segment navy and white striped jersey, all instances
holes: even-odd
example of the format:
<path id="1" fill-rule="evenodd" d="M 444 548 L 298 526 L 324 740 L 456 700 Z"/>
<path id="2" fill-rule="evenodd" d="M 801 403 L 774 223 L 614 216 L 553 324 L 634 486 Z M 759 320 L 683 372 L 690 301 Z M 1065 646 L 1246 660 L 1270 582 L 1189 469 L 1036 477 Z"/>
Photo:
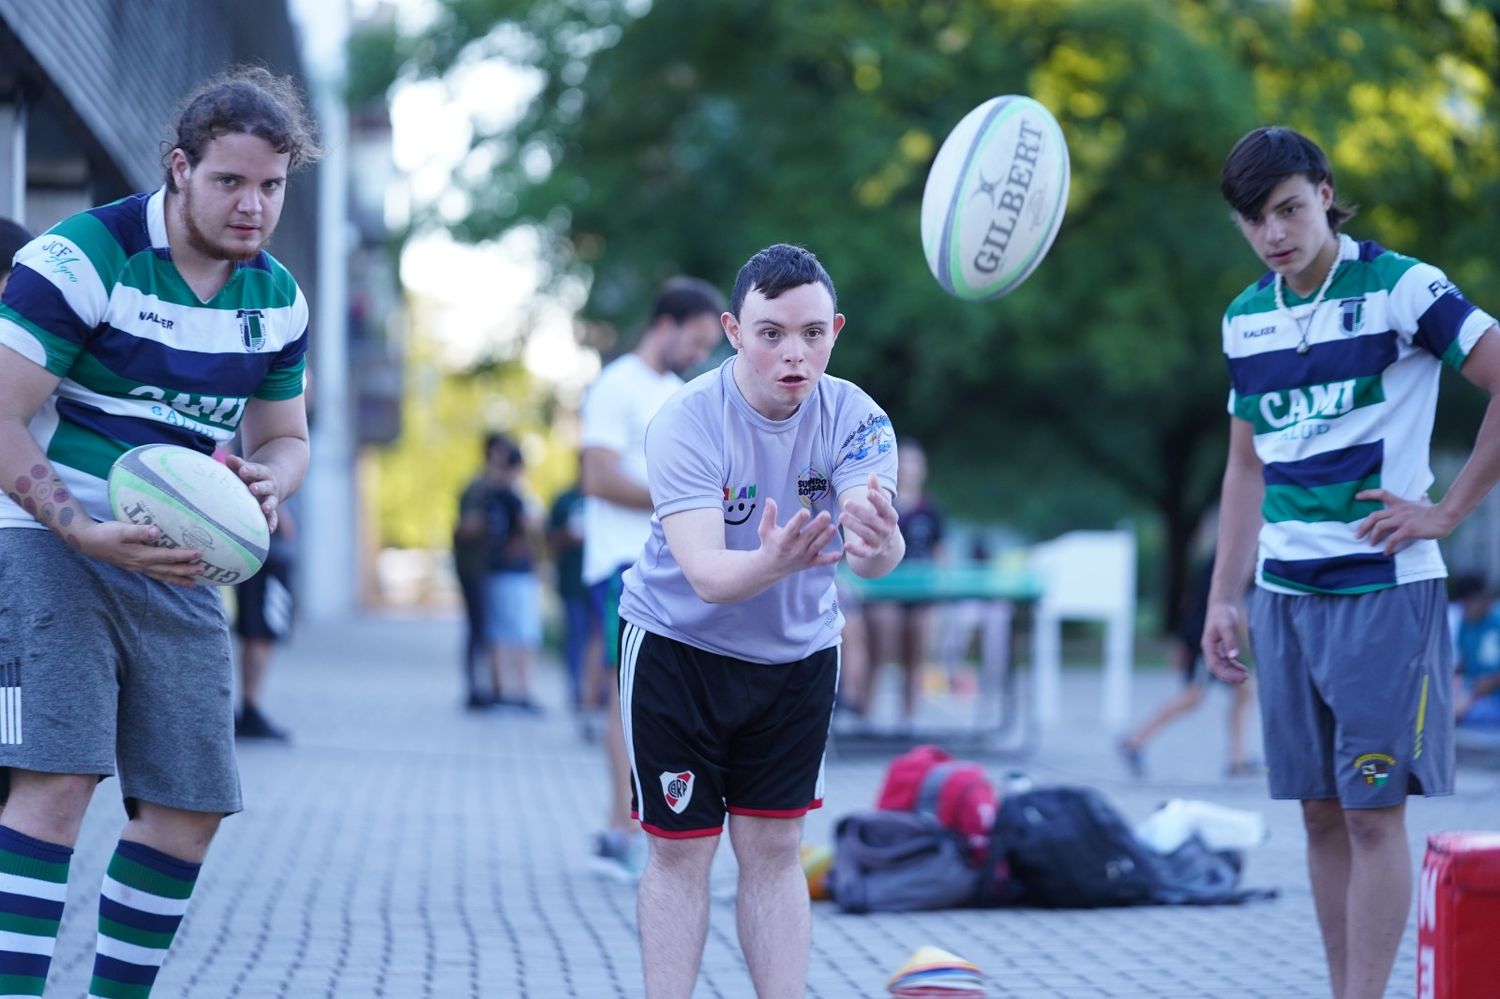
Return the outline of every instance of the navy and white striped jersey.
<path id="1" fill-rule="evenodd" d="M 308 304 L 289 272 L 265 251 L 237 266 L 228 282 L 209 302 L 200 301 L 175 267 L 167 241 L 164 187 L 71 216 L 21 249 L 0 305 L 0 342 L 61 378 L 59 386 L 31 421 L 30 429 L 66 486 L 95 519 L 111 520 L 105 483 L 112 462 L 129 448 L 150 443 L 172 443 L 208 453 L 233 437 L 250 398 L 284 400 L 301 394 L 308 335 Z M 7 497 L 0 494 L 0 527 L 43 527 Z"/>
<path id="2" fill-rule="evenodd" d="M 1233 300 L 1223 319 L 1223 345 L 1230 373 L 1229 412 L 1252 425 L 1256 452 L 1264 466 L 1263 524 L 1259 542 L 1258 585 L 1275 592 L 1354 594 L 1447 575 L 1436 541 L 1420 541 L 1391 556 L 1354 535 L 1356 525 L 1381 504 L 1354 499 L 1359 491 L 1382 487 L 1411 500 L 1424 496 L 1433 482 L 1429 451 L 1442 363 L 1458 369 L 1495 318 L 1469 303 L 1437 267 L 1342 234 L 1336 272 L 1323 300 L 1307 315 L 1315 300 L 1284 289 L 1285 309 L 1277 305 L 1273 274 L 1267 273 Z"/>

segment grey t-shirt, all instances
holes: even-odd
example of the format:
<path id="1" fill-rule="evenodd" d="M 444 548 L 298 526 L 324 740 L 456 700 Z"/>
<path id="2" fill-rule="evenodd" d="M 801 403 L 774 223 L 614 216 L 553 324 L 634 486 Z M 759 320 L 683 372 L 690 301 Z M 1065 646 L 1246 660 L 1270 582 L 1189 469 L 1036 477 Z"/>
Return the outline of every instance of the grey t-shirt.
<path id="1" fill-rule="evenodd" d="M 760 546 L 758 531 L 766 497 L 776 499 L 778 523 L 785 523 L 800 506 L 838 518 L 838 492 L 864 486 L 871 471 L 890 492 L 896 489 L 896 443 L 890 419 L 865 392 L 849 381 L 824 375 L 796 413 L 785 421 L 771 421 L 755 411 L 733 383 L 733 359 L 693 380 L 662 407 L 646 430 L 647 471 L 654 508 L 650 537 L 634 565 L 625 572 L 620 616 L 648 631 L 706 650 L 752 662 L 773 664 L 797 661 L 840 642 L 843 620 L 835 595 L 834 566 L 817 567 L 790 574 L 747 601 L 711 605 L 697 596 L 666 544 L 660 518 L 688 510 L 717 507 L 723 511 L 726 548 L 752 551 Z M 835 538 L 826 550 L 840 551 L 841 539 Z"/>

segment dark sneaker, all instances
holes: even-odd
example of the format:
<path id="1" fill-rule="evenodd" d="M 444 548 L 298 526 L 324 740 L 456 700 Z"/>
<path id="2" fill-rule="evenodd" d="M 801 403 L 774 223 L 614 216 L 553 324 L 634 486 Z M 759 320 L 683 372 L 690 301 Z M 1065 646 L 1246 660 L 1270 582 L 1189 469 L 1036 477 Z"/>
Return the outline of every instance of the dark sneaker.
<path id="1" fill-rule="evenodd" d="M 289 740 L 289 734 L 284 730 L 274 725 L 253 705 L 246 705 L 235 719 L 235 734 L 237 738 L 271 740 L 284 742 Z"/>

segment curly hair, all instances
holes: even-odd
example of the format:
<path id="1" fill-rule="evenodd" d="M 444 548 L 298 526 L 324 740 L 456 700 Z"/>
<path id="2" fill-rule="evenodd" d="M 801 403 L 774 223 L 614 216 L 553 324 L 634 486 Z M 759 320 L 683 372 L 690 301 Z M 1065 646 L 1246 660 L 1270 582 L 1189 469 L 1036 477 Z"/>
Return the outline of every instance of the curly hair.
<path id="1" fill-rule="evenodd" d="M 293 170 L 320 157 L 323 152 L 317 144 L 302 93 L 291 77 L 279 77 L 260 66 L 241 66 L 205 82 L 182 102 L 169 138 L 164 142 L 162 162 L 169 191 L 177 191 L 170 166 L 171 151 L 181 149 L 192 166 L 199 163 L 212 140 L 226 134 L 246 133 L 266 140 L 278 153 L 290 153 L 289 168 Z"/>

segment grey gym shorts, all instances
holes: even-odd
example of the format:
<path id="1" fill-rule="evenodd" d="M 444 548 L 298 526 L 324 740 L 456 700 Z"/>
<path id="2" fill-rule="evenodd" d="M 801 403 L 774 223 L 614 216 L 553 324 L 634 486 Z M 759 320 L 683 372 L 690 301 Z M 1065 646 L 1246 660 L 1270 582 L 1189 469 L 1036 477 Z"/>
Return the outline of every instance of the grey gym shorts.
<path id="1" fill-rule="evenodd" d="M 1356 595 L 1289 595 L 1258 589 L 1251 596 L 1249 613 L 1271 797 L 1300 800 L 1338 799 L 1345 808 L 1378 808 L 1399 805 L 1409 793 L 1435 797 L 1453 793 L 1455 764 L 1450 680 L 1452 671 L 1443 579 L 1429 579 Z"/>
<path id="2" fill-rule="evenodd" d="M 228 814 L 242 808 L 233 737 L 232 661 L 226 617 L 218 590 L 207 587 L 180 588 L 79 554 L 47 529 L 0 528 L 0 767 L 50 773 L 114 775 L 118 766 L 122 794 L 131 813 L 137 800 L 193 811 Z"/>

